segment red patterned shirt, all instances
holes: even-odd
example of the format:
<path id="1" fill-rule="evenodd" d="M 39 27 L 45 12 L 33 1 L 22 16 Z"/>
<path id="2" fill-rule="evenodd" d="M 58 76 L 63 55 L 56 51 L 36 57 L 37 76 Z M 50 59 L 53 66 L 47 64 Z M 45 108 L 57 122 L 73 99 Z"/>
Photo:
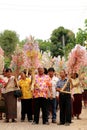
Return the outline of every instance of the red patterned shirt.
<path id="1" fill-rule="evenodd" d="M 34 93 L 33 94 L 34 98 L 42 97 L 47 98 L 48 98 L 48 93 L 51 86 L 52 88 L 51 79 L 47 74 L 46 76 L 45 74 L 41 76 L 37 75 L 35 77 L 35 82 Z"/>

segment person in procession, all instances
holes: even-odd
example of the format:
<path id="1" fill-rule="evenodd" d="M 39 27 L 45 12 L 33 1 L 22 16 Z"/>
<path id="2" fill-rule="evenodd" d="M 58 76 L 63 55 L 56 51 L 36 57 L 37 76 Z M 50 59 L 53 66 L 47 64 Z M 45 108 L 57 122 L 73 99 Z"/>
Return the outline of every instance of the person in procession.
<path id="1" fill-rule="evenodd" d="M 31 77 L 26 77 L 26 71 L 24 71 L 20 73 L 20 78 L 18 82 L 18 84 L 22 92 L 22 97 L 20 98 L 21 102 L 21 122 L 24 122 L 25 120 L 25 115 L 27 114 L 28 121 L 31 122 L 32 122 L 32 99 L 33 95 L 32 97 L 31 84 Z"/>
<path id="2" fill-rule="evenodd" d="M 2 120 L 2 114 L 5 113 L 5 102 L 3 96 L 4 89 L 6 82 L 5 82 L 3 74 L 1 75 L 0 76 L 0 120 Z"/>
<path id="3" fill-rule="evenodd" d="M 76 116 L 78 120 L 79 119 L 81 118 L 79 117 L 81 113 L 82 109 L 82 95 L 83 91 L 82 80 L 81 80 L 79 75 L 77 74 L 79 73 L 73 72 L 72 75 L 72 79 L 71 79 L 73 87 L 73 91 L 72 89 L 73 93 L 73 98 L 74 96 L 73 105 L 73 117 Z"/>
<path id="4" fill-rule="evenodd" d="M 71 121 L 72 112 L 71 111 L 71 101 L 70 86 L 71 86 L 70 83 L 71 83 L 69 79 L 67 78 L 66 73 L 64 69 L 63 68 L 60 72 L 60 78 L 58 82 L 57 81 L 57 86 L 56 90 L 59 91 L 59 100 L 60 114 L 60 123 L 59 121 L 58 125 L 65 125 L 63 124 L 67 125 L 70 125 Z"/>
<path id="5" fill-rule="evenodd" d="M 35 75 L 35 81 L 33 93 L 34 101 L 34 109 L 35 107 L 34 114 L 34 120 L 33 124 L 38 124 L 39 122 L 40 107 L 42 110 L 42 116 L 43 124 L 47 124 L 48 125 L 49 124 L 48 119 L 48 112 L 47 111 L 48 107 L 47 109 L 48 104 L 47 106 L 48 93 L 50 89 L 51 95 L 52 97 L 52 86 L 50 77 L 44 73 L 44 69 L 43 66 L 40 66 L 38 69 L 38 73 L 39 74 Z"/>
<path id="6" fill-rule="evenodd" d="M 49 107 L 51 107 L 52 111 L 52 123 L 56 123 L 56 94 L 57 96 L 56 92 L 57 94 L 56 89 L 56 85 L 59 79 L 55 76 L 55 72 L 54 67 L 53 69 L 52 67 L 48 69 L 48 75 L 50 76 L 52 85 L 52 99 L 49 99 Z"/>
<path id="7" fill-rule="evenodd" d="M 6 113 L 6 122 L 9 122 L 9 119 L 12 119 L 12 122 L 16 122 L 16 120 L 15 120 L 17 117 L 17 99 L 14 95 L 15 87 L 16 89 L 17 83 L 15 77 L 14 75 L 13 77 L 12 70 L 10 68 L 6 68 L 4 73 L 8 80 L 5 86 L 3 97 L 5 98 Z"/>

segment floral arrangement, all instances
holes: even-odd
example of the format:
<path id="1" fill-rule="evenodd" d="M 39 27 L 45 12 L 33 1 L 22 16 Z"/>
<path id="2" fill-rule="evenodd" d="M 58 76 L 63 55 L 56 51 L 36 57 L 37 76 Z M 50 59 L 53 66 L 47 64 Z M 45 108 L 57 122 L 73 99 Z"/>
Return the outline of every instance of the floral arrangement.
<path id="1" fill-rule="evenodd" d="M 24 53 L 21 48 L 20 48 L 18 44 L 17 45 L 13 55 L 12 56 L 12 60 L 10 66 L 14 72 L 17 77 L 18 75 L 23 69 L 24 58 L 22 57 L 24 57 Z"/>
<path id="2" fill-rule="evenodd" d="M 41 67 L 40 58 L 40 51 L 38 43 L 35 39 L 34 41 L 34 37 L 30 36 L 27 38 L 27 41 L 24 46 L 23 50 L 25 55 L 24 54 L 25 63 L 24 61 L 24 66 L 27 66 L 27 70 L 31 70 L 32 78 L 33 82 L 32 80 L 31 90 L 33 91 L 34 90 L 35 78 L 35 71 L 40 65 Z"/>
<path id="3" fill-rule="evenodd" d="M 2 74 L 4 67 L 4 52 L 2 48 L 0 46 L 0 74 Z"/>
<path id="4" fill-rule="evenodd" d="M 35 69 L 39 67 L 40 65 L 40 53 L 39 46 L 37 42 L 37 41 L 34 40 L 34 37 L 30 36 L 27 38 L 27 41 L 24 46 L 23 50 L 25 54 L 25 59 L 24 66 L 27 66 L 27 68 L 31 69 L 29 68 L 33 69 L 31 68 Z"/>
<path id="5" fill-rule="evenodd" d="M 43 66 L 43 67 L 48 69 L 48 68 L 52 67 L 53 63 L 52 57 L 50 51 L 46 51 L 48 52 L 43 52 L 41 56 L 41 63 Z"/>
<path id="6" fill-rule="evenodd" d="M 67 63 L 68 72 L 71 73 L 71 72 L 75 72 L 79 73 L 79 71 L 80 71 L 82 67 L 86 67 L 87 65 L 87 53 L 86 48 L 78 44 L 78 46 L 77 44 L 73 50 L 72 48 L 71 54 L 70 52 L 69 57 Z"/>
<path id="7" fill-rule="evenodd" d="M 48 69 L 48 68 L 53 67 L 54 68 L 56 72 L 58 72 L 62 69 L 65 69 L 66 68 L 66 64 L 65 59 L 64 57 L 61 58 L 60 56 L 56 57 L 53 57 L 52 59 L 51 52 L 49 51 L 45 52 L 43 52 L 41 58 L 41 62 L 43 66 L 44 67 Z"/>
<path id="8" fill-rule="evenodd" d="M 56 72 L 58 72 L 62 69 L 65 69 L 66 67 L 66 62 L 64 57 L 61 58 L 59 55 L 58 57 L 54 57 L 53 60 L 54 64 L 53 62 L 53 66 Z"/>
<path id="9" fill-rule="evenodd" d="M 0 55 L 4 56 L 4 52 L 2 48 L 0 46 Z"/>

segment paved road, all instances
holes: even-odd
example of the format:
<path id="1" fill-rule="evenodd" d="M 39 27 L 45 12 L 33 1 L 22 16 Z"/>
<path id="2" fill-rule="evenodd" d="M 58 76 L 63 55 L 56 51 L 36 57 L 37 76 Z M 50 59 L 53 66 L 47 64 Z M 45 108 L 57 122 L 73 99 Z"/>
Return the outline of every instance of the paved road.
<path id="1" fill-rule="evenodd" d="M 26 121 L 22 123 L 21 121 L 20 123 L 20 103 L 18 103 L 18 118 L 16 123 L 5 123 L 4 120 L 1 120 L 0 123 L 0 130 L 87 130 L 87 109 L 83 109 L 82 112 L 81 116 L 80 114 L 81 120 L 76 120 L 78 119 L 71 120 L 74 122 L 69 126 L 60 126 L 56 124 L 52 124 L 51 122 L 51 118 L 50 121 L 49 119 L 50 125 L 43 125 L 42 123 L 42 119 L 40 116 L 40 121 L 38 125 L 32 125 L 32 123 L 27 122 L 27 119 Z M 59 112 L 57 112 L 57 121 L 59 121 Z"/>

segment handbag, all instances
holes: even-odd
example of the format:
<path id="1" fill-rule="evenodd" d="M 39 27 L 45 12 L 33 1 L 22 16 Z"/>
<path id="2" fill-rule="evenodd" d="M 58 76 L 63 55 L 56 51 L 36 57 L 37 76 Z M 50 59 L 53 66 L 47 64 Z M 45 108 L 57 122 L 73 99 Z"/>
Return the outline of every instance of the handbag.
<path id="1" fill-rule="evenodd" d="M 14 91 L 14 96 L 17 98 L 22 97 L 22 93 L 21 89 L 18 89 Z"/>

